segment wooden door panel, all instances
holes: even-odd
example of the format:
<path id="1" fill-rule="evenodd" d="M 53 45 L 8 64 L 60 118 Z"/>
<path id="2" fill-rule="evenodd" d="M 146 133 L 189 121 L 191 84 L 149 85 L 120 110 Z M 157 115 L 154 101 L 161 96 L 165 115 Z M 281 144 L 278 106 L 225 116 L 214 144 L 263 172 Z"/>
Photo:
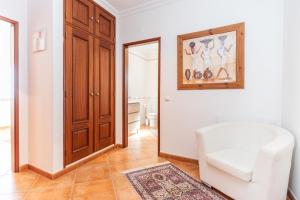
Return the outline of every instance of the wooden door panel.
<path id="1" fill-rule="evenodd" d="M 75 29 L 67 25 L 66 27 L 65 73 L 65 107 L 66 139 L 66 164 L 69 164 L 82 158 L 92 153 L 93 151 L 93 98 L 90 94 L 93 90 L 93 37 L 85 32 Z"/>
<path id="2" fill-rule="evenodd" d="M 111 53 L 111 49 L 106 48 L 100 46 L 100 72 L 100 80 L 99 78 L 100 84 L 101 97 L 100 108 L 100 112 L 99 117 L 111 116 L 111 88 L 112 90 L 111 83 L 111 75 L 112 67 L 110 57 Z"/>
<path id="3" fill-rule="evenodd" d="M 96 22 L 95 29 L 95 33 L 97 36 L 112 42 L 114 42 L 115 38 L 115 18 L 100 7 L 96 7 L 95 12 Z"/>
<path id="4" fill-rule="evenodd" d="M 87 67 L 89 62 L 89 42 L 81 37 L 73 37 L 73 54 L 72 52 L 73 58 L 72 78 L 72 82 L 73 88 L 72 86 L 73 93 L 72 97 L 74 107 L 73 108 L 73 123 L 85 121 L 89 120 L 89 92 L 88 94 L 89 88 L 89 68 Z"/>
<path id="5" fill-rule="evenodd" d="M 101 134 L 99 139 L 102 140 L 100 139 L 105 139 L 110 137 L 111 135 L 111 123 L 105 123 L 100 125 L 100 130 Z"/>
<path id="6" fill-rule="evenodd" d="M 114 143 L 113 138 L 113 124 L 110 122 L 106 123 L 101 123 L 99 126 L 99 137 L 98 139 L 99 143 L 98 150 L 102 149 L 111 145 Z"/>
<path id="7" fill-rule="evenodd" d="M 102 149 L 114 143 L 114 87 L 114 47 L 111 43 L 104 40 L 95 39 L 95 45 L 94 50 L 95 54 L 94 59 L 94 86 L 96 95 L 94 101 L 94 117 L 95 149 L 98 150 Z"/>
<path id="8" fill-rule="evenodd" d="M 79 22 L 88 26 L 89 24 L 89 8 L 88 4 L 87 4 L 82 1 L 78 0 L 73 0 L 73 10 L 72 8 L 73 14 L 73 19 L 77 20 Z"/>
<path id="9" fill-rule="evenodd" d="M 83 129 L 79 129 L 74 131 L 72 131 L 72 150 L 70 151 L 72 155 L 71 158 L 70 162 L 67 164 L 69 164 L 76 161 L 81 159 L 92 153 L 91 147 L 93 147 L 93 144 L 91 140 L 90 139 L 90 135 L 92 134 L 91 129 L 87 128 Z"/>
<path id="10" fill-rule="evenodd" d="M 72 152 L 74 153 L 80 151 L 82 151 L 84 149 L 88 149 L 89 145 L 89 130 L 87 129 L 80 129 L 82 130 L 73 131 L 73 137 Z"/>
<path id="11" fill-rule="evenodd" d="M 93 33 L 94 29 L 94 4 L 91 2 L 87 0 L 66 0 L 66 21 L 82 29 L 90 32 Z"/>

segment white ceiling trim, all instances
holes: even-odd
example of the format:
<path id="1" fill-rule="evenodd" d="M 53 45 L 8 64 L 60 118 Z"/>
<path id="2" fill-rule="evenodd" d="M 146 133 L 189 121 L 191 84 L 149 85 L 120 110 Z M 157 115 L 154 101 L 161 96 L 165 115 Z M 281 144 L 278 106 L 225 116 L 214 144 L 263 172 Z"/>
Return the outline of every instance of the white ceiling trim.
<path id="1" fill-rule="evenodd" d="M 145 3 L 120 11 L 117 9 L 106 0 L 94 0 L 97 2 L 101 5 L 106 9 L 116 16 L 120 17 L 124 17 L 136 14 L 159 7 L 179 1 L 180 0 L 152 0 Z"/>
<path id="2" fill-rule="evenodd" d="M 120 12 L 113 6 L 108 2 L 105 0 L 93 0 L 98 3 L 102 6 L 102 7 L 110 12 L 117 17 L 120 15 Z"/>
<path id="3" fill-rule="evenodd" d="M 179 1 L 180 0 L 151 0 L 146 3 L 138 5 L 134 7 L 126 9 L 118 13 L 122 17 L 124 17 L 132 15 L 149 10 L 169 4 Z"/>

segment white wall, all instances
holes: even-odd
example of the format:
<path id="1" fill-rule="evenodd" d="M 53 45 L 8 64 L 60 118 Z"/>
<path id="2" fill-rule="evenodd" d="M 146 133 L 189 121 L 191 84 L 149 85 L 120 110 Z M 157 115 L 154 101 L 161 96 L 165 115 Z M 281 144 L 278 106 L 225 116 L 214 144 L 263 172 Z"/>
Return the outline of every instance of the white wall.
<path id="1" fill-rule="evenodd" d="M 294 134 L 296 141 L 296 148 L 294 154 L 293 168 L 291 176 L 290 185 L 291 189 L 298 199 L 300 199 L 300 150 L 299 146 L 300 142 L 300 122 L 299 124 L 300 116 L 300 81 L 299 77 L 300 71 L 300 59 L 299 55 L 300 49 L 300 25 L 297 20 L 300 19 L 300 4 L 299 0 L 286 0 L 285 11 L 285 41 L 284 52 L 283 75 L 283 126 L 290 130 Z"/>
<path id="2" fill-rule="evenodd" d="M 30 41 L 29 56 L 29 90 L 30 94 L 29 99 L 29 114 L 30 118 L 29 125 L 29 163 L 43 170 L 50 172 L 52 171 L 52 145 L 53 141 L 52 132 L 53 134 L 52 117 L 53 113 L 52 108 L 53 104 L 52 99 L 52 86 L 53 82 L 52 55 L 52 8 L 51 1 L 28 0 L 28 7 L 29 35 L 28 40 Z M 34 53 L 32 51 L 32 35 L 41 28 L 45 28 L 47 32 L 47 50 L 42 52 Z"/>
<path id="3" fill-rule="evenodd" d="M 12 88 L 12 83 L 13 61 L 13 50 L 12 42 L 14 41 L 14 37 L 12 35 L 13 30 L 10 23 L 6 22 L 0 20 L 0 53 L 1 57 L 0 62 L 0 81 L 1 79 L 0 86 L 0 128 L 5 127 L 10 127 L 11 125 L 11 109 L 12 93 L 13 95 Z"/>
<path id="4" fill-rule="evenodd" d="M 132 52 L 130 47 L 128 58 L 128 97 L 129 102 L 140 102 L 141 108 L 141 124 L 145 124 L 146 113 L 144 105 L 147 104 L 148 112 L 157 112 L 157 108 L 158 104 L 157 100 L 158 72 L 158 64 L 157 59 L 149 59 L 137 54 L 139 50 Z"/>
<path id="5" fill-rule="evenodd" d="M 158 111 L 158 60 L 156 59 L 152 60 L 149 60 L 147 63 L 148 66 L 147 71 L 148 81 L 146 81 L 146 85 L 145 86 L 147 92 L 148 90 L 148 94 L 145 96 L 147 97 L 148 111 L 150 113 L 157 113 Z M 157 53 L 158 55 L 158 50 Z"/>
<path id="6" fill-rule="evenodd" d="M 39 168 L 48 172 L 55 172 L 63 168 L 63 1 L 58 0 L 52 1 L 28 0 L 29 32 L 28 40 L 31 42 L 29 52 L 30 64 L 29 78 L 30 98 L 29 109 L 30 113 L 29 130 L 29 163 Z M 32 52 L 32 37 L 33 33 L 45 27 L 47 34 L 47 47 L 46 51 L 35 53 Z"/>
<path id="7" fill-rule="evenodd" d="M 131 102 L 139 102 L 140 104 L 141 125 L 145 124 L 145 117 L 146 119 L 144 106 L 146 99 L 146 97 L 147 93 L 145 89 L 147 74 L 146 76 L 147 61 L 144 59 L 132 53 L 129 53 L 128 58 L 128 101 Z"/>
<path id="8" fill-rule="evenodd" d="M 196 150 L 195 129 L 213 123 L 219 120 L 234 119 L 246 119 L 281 124 L 281 83 L 283 39 L 283 0 L 229 0 L 225 1 L 221 0 L 208 1 L 204 0 L 177 0 L 168 5 L 125 17 L 121 19 L 121 43 L 125 43 L 160 36 L 162 37 L 161 58 L 161 151 L 167 153 L 193 158 L 197 157 Z M 177 91 L 177 81 L 177 35 L 245 21 L 246 25 L 245 74 L 245 90 L 239 90 Z M 122 71 L 121 65 L 117 65 L 118 78 Z M 171 96 L 172 102 L 163 101 L 165 96 Z M 121 81 L 118 81 L 118 93 L 121 93 Z M 117 120 L 118 131 L 122 125 L 121 120 Z M 121 110 L 122 103 L 117 102 L 117 110 Z M 120 119 L 121 112 L 117 112 L 117 119 Z M 117 138 L 121 138 L 121 132 L 117 132 Z"/>
<path id="9" fill-rule="evenodd" d="M 19 122 L 20 122 L 19 126 L 20 132 L 19 130 L 20 142 L 20 165 L 27 164 L 28 162 L 28 56 L 27 49 L 28 51 L 27 32 L 27 0 L 0 0 L 0 15 L 14 20 L 19 22 Z"/>
<path id="10" fill-rule="evenodd" d="M 63 28 L 63 0 L 52 0 L 53 4 L 53 23 L 52 21 L 53 29 L 53 74 L 54 78 L 53 83 L 53 168 L 52 172 L 57 172 L 63 168 L 64 152 L 63 154 L 64 145 L 63 114 L 63 70 L 63 50 L 64 52 L 63 43 L 64 39 Z"/>
<path id="11" fill-rule="evenodd" d="M 128 59 L 128 98 L 131 99 L 144 98 L 147 93 L 145 89 L 147 74 L 146 75 L 147 67 L 147 61 L 141 57 L 129 52 Z"/>
<path id="12" fill-rule="evenodd" d="M 145 89 L 147 92 L 146 96 L 149 100 L 150 101 L 149 103 L 151 104 L 149 108 L 149 112 L 157 112 L 158 100 L 157 102 L 158 94 L 158 60 L 156 59 L 152 59 L 154 60 L 148 60 L 147 63 L 147 73 L 146 71 L 147 76 L 147 80 L 145 85 Z"/>

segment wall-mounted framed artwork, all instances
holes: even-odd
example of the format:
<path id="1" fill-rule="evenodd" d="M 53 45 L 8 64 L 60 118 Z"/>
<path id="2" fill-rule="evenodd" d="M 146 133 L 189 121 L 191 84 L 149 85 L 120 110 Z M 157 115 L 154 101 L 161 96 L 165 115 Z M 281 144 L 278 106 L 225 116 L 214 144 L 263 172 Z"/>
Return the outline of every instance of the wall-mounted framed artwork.
<path id="1" fill-rule="evenodd" d="M 227 26 L 207 30 L 178 36 L 178 89 L 183 90 L 219 89 L 244 89 L 244 41 L 245 23 L 240 23 Z"/>

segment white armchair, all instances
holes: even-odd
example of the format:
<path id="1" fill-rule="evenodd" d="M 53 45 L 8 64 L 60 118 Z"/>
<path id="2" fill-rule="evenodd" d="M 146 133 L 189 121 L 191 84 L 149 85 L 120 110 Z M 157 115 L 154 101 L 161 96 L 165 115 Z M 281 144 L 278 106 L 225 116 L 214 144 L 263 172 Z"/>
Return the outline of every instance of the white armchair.
<path id="1" fill-rule="evenodd" d="M 239 200 L 285 200 L 287 192 L 292 155 L 294 144 L 294 138 L 289 132 L 281 128 L 269 125 L 254 123 L 223 123 L 200 129 L 196 132 L 198 143 L 200 177 L 202 181 L 221 191 L 232 198 Z"/>

